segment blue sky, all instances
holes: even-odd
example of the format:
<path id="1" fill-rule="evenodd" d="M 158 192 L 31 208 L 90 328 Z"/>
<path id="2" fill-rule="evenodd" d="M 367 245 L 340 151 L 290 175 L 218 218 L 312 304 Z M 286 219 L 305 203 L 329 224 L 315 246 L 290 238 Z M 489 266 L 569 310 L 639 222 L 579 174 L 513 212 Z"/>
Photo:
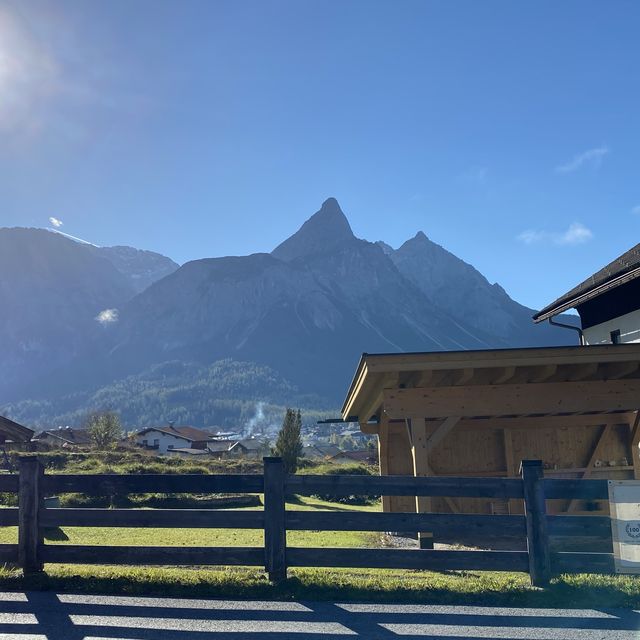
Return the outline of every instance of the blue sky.
<path id="1" fill-rule="evenodd" d="M 0 0 L 0 226 L 49 226 L 49 216 L 62 220 L 61 230 L 102 245 L 125 244 L 160 251 L 181 262 L 196 258 L 271 250 L 331 196 L 337 197 L 358 236 L 398 245 L 419 230 L 475 266 L 520 301 L 536 308 L 544 305 L 640 240 L 640 6 L 637 2 L 388 1 L 108 0 Z"/>

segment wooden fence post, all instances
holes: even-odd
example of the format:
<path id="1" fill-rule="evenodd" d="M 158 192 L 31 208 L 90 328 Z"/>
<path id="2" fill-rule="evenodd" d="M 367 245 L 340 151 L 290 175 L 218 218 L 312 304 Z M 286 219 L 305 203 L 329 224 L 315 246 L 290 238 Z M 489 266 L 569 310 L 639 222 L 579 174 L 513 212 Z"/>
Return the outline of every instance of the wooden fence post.
<path id="1" fill-rule="evenodd" d="M 522 460 L 520 468 L 523 484 L 527 539 L 527 546 L 529 557 L 529 570 L 532 586 L 544 586 L 549 583 L 551 576 L 551 569 L 549 539 L 548 534 L 543 479 L 543 471 L 542 460 Z"/>
<path id="2" fill-rule="evenodd" d="M 264 457 L 264 508 L 265 526 L 264 531 L 265 553 L 265 567 L 271 581 L 276 583 L 286 579 L 287 568 L 286 563 L 285 497 L 285 475 L 283 463 L 281 457 Z"/>
<path id="3" fill-rule="evenodd" d="M 39 524 L 40 509 L 43 507 L 42 482 L 44 467 L 35 456 L 19 457 L 19 488 L 18 492 L 19 508 L 19 520 L 18 553 L 19 564 L 25 574 L 43 571 L 43 564 L 40 558 L 40 549 L 43 542 L 43 534 Z"/>

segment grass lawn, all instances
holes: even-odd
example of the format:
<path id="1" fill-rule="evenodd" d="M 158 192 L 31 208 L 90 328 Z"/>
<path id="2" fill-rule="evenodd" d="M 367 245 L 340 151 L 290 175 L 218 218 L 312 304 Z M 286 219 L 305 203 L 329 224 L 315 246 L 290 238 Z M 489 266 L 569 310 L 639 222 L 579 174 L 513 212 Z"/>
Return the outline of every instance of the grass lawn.
<path id="1" fill-rule="evenodd" d="M 20 571 L 0 567 L 0 590 L 45 589 L 79 592 L 201 597 L 345 600 L 523 606 L 568 607 L 640 607 L 640 578 L 628 576 L 560 576 L 545 590 L 530 587 L 528 575 L 520 573 L 477 572 L 437 572 L 398 570 L 354 569 L 290 569 L 288 580 L 279 585 L 271 585 L 260 568 L 183 568 L 70 565 L 46 565 L 44 574 L 23 578 Z M 63 534 L 69 540 L 62 540 L 60 535 L 49 536 L 47 544 L 81 544 L 207 546 L 262 546 L 262 530 L 64 527 Z M 287 533 L 288 545 L 295 546 L 373 547 L 381 544 L 378 533 L 293 531 Z M 337 504 L 312 498 L 303 497 L 286 505 L 288 509 L 311 510 L 380 510 L 379 505 L 358 506 Z M 0 543 L 16 542 L 17 528 L 0 527 Z"/>
<path id="2" fill-rule="evenodd" d="M 263 530 L 235 529 L 173 528 L 115 528 L 93 527 L 65 527 L 54 531 L 49 531 L 45 536 L 45 544 L 54 544 L 146 546 L 264 546 Z M 287 545 L 298 546 L 374 547 L 380 545 L 380 534 L 367 532 L 291 531 L 287 533 Z M 301 497 L 294 501 L 288 503 L 287 508 L 293 510 L 364 510 L 375 511 L 381 509 L 378 504 L 359 506 L 338 504 L 309 497 Z M 17 543 L 17 527 L 0 527 L 0 543 Z M 255 510 L 263 507 L 254 507 L 240 510 Z"/>

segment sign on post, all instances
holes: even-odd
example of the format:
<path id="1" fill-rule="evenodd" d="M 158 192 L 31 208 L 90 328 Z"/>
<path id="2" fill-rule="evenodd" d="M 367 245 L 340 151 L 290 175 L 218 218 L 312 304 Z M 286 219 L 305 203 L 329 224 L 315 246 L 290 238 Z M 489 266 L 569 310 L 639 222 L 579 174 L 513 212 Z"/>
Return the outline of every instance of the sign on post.
<path id="1" fill-rule="evenodd" d="M 613 548 L 616 573 L 640 574 L 640 481 L 618 481 L 610 480 L 608 482 Z"/>

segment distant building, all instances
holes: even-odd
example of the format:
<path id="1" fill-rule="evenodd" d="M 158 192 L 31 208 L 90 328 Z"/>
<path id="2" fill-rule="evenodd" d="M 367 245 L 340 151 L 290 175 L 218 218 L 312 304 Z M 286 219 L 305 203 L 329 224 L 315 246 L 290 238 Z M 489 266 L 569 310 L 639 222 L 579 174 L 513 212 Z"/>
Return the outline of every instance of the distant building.
<path id="1" fill-rule="evenodd" d="M 33 441 L 40 443 L 45 443 L 50 446 L 57 447 L 77 447 L 90 446 L 92 442 L 91 436 L 88 430 L 84 429 L 77 429 L 67 426 L 55 429 L 42 431 L 33 437 Z"/>
<path id="2" fill-rule="evenodd" d="M 135 441 L 137 445 L 162 453 L 166 453 L 170 450 L 187 448 L 205 450 L 208 444 L 213 441 L 211 434 L 207 432 L 188 426 L 183 426 L 177 427 L 171 425 L 164 427 L 152 427 L 141 430 L 135 436 Z"/>
<path id="3" fill-rule="evenodd" d="M 640 243 L 543 309 L 534 316 L 534 322 L 552 320 L 554 316 L 572 308 L 577 310 L 581 320 L 582 332 L 582 343 L 589 345 L 615 343 L 640 343 Z"/>
<path id="4" fill-rule="evenodd" d="M 265 442 L 256 438 L 251 438 L 238 441 L 229 448 L 228 453 L 232 456 L 241 456 L 255 458 L 260 458 L 266 453 L 268 448 Z"/>
<path id="5" fill-rule="evenodd" d="M 222 458 L 228 453 L 230 449 L 237 441 L 233 440 L 217 440 L 208 443 L 207 446 L 208 453 L 218 458 Z"/>

